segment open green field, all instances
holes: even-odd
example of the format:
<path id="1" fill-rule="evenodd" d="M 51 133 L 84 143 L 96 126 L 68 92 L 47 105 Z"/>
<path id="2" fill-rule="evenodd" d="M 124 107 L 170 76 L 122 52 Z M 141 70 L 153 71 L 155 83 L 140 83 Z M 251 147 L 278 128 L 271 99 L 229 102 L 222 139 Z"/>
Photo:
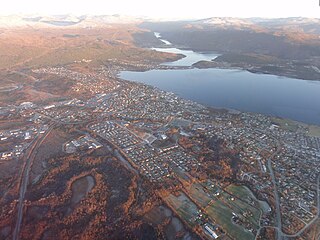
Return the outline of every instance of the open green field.
<path id="1" fill-rule="evenodd" d="M 249 204 L 250 200 L 253 200 L 254 204 L 254 206 L 266 213 L 267 212 L 270 210 L 270 207 L 267 202 L 261 201 L 258 200 L 251 191 L 251 190 L 244 186 L 229 185 L 226 189 L 226 190 L 232 194 L 233 194 L 245 201 L 246 199 Z"/>
<path id="2" fill-rule="evenodd" d="M 192 197 L 193 200 L 197 202 L 200 206 L 207 206 L 211 200 L 212 198 L 206 193 L 205 192 L 203 188 L 200 184 L 193 184 L 188 190 L 188 191 Z"/>
<path id="3" fill-rule="evenodd" d="M 310 136 L 320 137 L 320 126 L 314 125 L 310 125 L 292 120 L 288 119 L 276 118 L 272 118 L 273 122 L 279 125 L 282 129 L 294 132 L 297 131 L 298 127 L 301 126 L 307 128 L 308 128 L 309 133 L 307 134 Z"/>
<path id="4" fill-rule="evenodd" d="M 294 132 L 297 131 L 298 127 L 298 123 L 292 120 L 279 118 L 272 118 L 272 121 L 277 124 L 283 129 L 285 130 Z"/>
<path id="5" fill-rule="evenodd" d="M 243 226 L 233 223 L 232 219 L 233 213 L 237 214 L 242 220 L 246 222 L 254 229 L 258 229 L 259 227 L 260 216 L 263 211 L 266 211 L 266 206 L 262 207 L 260 203 L 249 189 L 244 186 L 229 185 L 224 191 L 217 186 L 209 182 L 206 184 L 195 183 L 190 186 L 186 187 L 189 196 L 194 202 L 205 210 L 209 217 L 224 229 L 232 238 L 245 240 L 250 239 L 254 239 L 254 234 L 252 233 Z M 216 194 L 218 191 L 220 194 Z"/>
<path id="6" fill-rule="evenodd" d="M 217 199 L 214 203 L 207 207 L 206 210 L 207 214 L 212 218 L 216 220 L 216 221 L 224 230 L 228 232 L 229 235 L 235 239 L 242 240 L 247 240 L 254 239 L 254 235 L 240 226 L 233 223 L 232 220 L 232 214 L 233 210 L 229 207 L 225 205 L 222 201 L 218 200 Z"/>
<path id="7" fill-rule="evenodd" d="M 176 209 L 176 211 L 181 218 L 187 222 L 192 226 L 196 225 L 195 219 L 198 215 L 199 208 L 183 193 L 181 192 L 180 191 L 179 196 L 175 196 L 171 194 L 167 197 L 166 196 L 165 201 L 174 209 Z"/>
<path id="8" fill-rule="evenodd" d="M 233 194 L 234 194 L 239 198 L 244 199 L 248 199 L 248 197 L 251 197 L 251 193 L 243 186 L 230 185 L 226 188 L 226 192 L 227 191 Z"/>
<path id="9" fill-rule="evenodd" d="M 249 211 L 252 213 L 252 217 L 248 217 L 247 219 L 251 222 L 258 228 L 259 224 L 260 216 L 264 210 L 261 207 L 259 203 L 256 199 L 252 194 L 251 191 L 243 186 L 240 186 L 230 185 L 226 190 L 236 197 L 235 198 L 234 201 L 229 201 L 229 205 L 230 203 L 234 208 L 232 209 L 236 210 L 236 209 L 240 211 L 238 213 Z M 223 193 L 225 199 L 230 197 L 230 195 L 226 193 Z"/>
<path id="10" fill-rule="evenodd" d="M 309 128 L 309 136 L 311 136 L 320 137 L 320 126 L 310 125 Z"/>

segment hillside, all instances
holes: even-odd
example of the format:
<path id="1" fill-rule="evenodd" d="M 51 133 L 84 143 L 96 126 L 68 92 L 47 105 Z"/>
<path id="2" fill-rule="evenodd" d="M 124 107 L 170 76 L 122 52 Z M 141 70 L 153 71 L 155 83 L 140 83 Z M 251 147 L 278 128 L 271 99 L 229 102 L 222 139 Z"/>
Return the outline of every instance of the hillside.
<path id="1" fill-rule="evenodd" d="M 281 19 L 263 19 L 211 18 L 202 20 L 183 22 L 144 22 L 138 26 L 152 32 L 160 32 L 162 37 L 172 43 L 175 47 L 189 49 L 197 52 L 212 51 L 222 54 L 213 64 L 206 63 L 204 67 L 213 66 L 227 67 L 229 66 L 250 69 L 255 72 L 268 73 L 304 79 L 319 80 L 320 78 L 319 70 L 320 66 L 320 19 L 295 18 Z M 151 40 L 151 33 L 146 32 L 134 34 L 136 44 L 140 46 L 147 46 L 146 42 L 155 43 L 155 39 Z M 275 72 L 271 69 L 277 69 Z M 270 64 L 275 66 L 270 67 Z"/>

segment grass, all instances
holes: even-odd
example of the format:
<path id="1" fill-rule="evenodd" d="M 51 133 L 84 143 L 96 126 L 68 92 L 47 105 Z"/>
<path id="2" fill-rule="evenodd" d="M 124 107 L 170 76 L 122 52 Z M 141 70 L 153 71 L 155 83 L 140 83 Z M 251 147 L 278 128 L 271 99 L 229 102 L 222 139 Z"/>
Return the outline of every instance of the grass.
<path id="1" fill-rule="evenodd" d="M 207 208 L 207 212 L 210 217 L 216 220 L 217 223 L 235 239 L 242 240 L 247 240 L 254 239 L 254 235 L 240 226 L 232 223 L 232 209 L 231 209 L 225 205 L 222 201 L 218 200 L 211 205 Z"/>
<path id="2" fill-rule="evenodd" d="M 259 201 L 254 197 L 250 190 L 243 186 L 231 185 L 227 187 L 226 192 L 221 192 L 219 196 L 215 197 L 212 195 L 217 191 L 217 187 L 211 188 L 207 194 L 204 187 L 200 184 L 196 183 L 187 188 L 188 193 L 193 200 L 200 206 L 205 209 L 208 216 L 223 228 L 232 238 L 241 240 L 248 239 L 254 239 L 254 235 L 243 227 L 232 222 L 232 213 L 235 213 L 241 216 L 246 212 L 251 212 L 252 216 L 243 217 L 246 221 L 250 222 L 253 228 L 258 228 L 259 224 L 259 220 L 262 209 L 260 209 Z M 255 207 L 249 204 L 250 200 L 248 196 L 255 201 Z M 235 199 L 231 200 L 232 196 Z"/>
<path id="3" fill-rule="evenodd" d="M 242 214 L 247 211 L 250 211 L 253 215 L 252 217 L 248 217 L 247 219 L 258 228 L 259 224 L 259 220 L 260 214 L 261 213 L 259 209 L 255 208 L 248 204 L 244 202 L 239 199 L 235 199 L 234 201 L 228 201 L 229 206 L 232 206 L 233 211 L 239 214 Z M 228 194 L 225 198 L 226 199 L 228 198 Z"/>
<path id="4" fill-rule="evenodd" d="M 177 197 L 171 194 L 167 197 L 165 199 L 168 203 L 171 206 L 176 210 L 178 214 L 184 221 L 188 222 L 191 226 L 195 226 L 196 224 L 197 223 L 193 220 L 198 214 L 198 210 L 199 210 L 195 204 L 183 193 L 179 193 L 181 194 Z"/>
<path id="5" fill-rule="evenodd" d="M 294 132 L 297 131 L 298 127 L 298 123 L 292 120 L 279 118 L 272 118 L 273 122 L 279 125 L 281 128 L 285 130 Z"/>
<path id="6" fill-rule="evenodd" d="M 200 205 L 202 206 L 206 206 L 211 200 L 211 199 L 204 191 L 201 185 L 199 184 L 192 184 L 192 186 L 188 190 L 193 199 Z"/>
<path id="7" fill-rule="evenodd" d="M 307 128 L 308 128 L 308 134 L 309 136 L 320 137 L 320 126 L 314 125 L 310 125 L 300 122 L 294 121 L 294 120 L 278 118 L 272 118 L 273 122 L 277 124 L 282 128 L 285 130 L 291 131 L 293 132 L 297 131 L 298 127 L 301 126 Z"/>
<path id="8" fill-rule="evenodd" d="M 230 192 L 235 195 L 239 198 L 243 199 L 247 199 L 248 196 L 252 197 L 252 194 L 247 188 L 243 186 L 230 185 L 225 189 L 229 192 Z"/>
<path id="9" fill-rule="evenodd" d="M 235 200 L 237 203 L 237 204 L 246 208 L 252 212 L 253 214 L 254 220 L 256 223 L 257 224 L 259 223 L 259 219 L 261 212 L 265 212 L 267 211 L 266 206 L 263 206 L 262 202 L 258 201 L 251 191 L 247 188 L 244 186 L 243 186 L 229 185 L 226 190 L 232 194 L 236 196 L 241 199 Z M 249 204 L 249 201 L 248 196 L 254 201 L 255 205 L 255 207 Z"/>
<path id="10" fill-rule="evenodd" d="M 309 136 L 320 137 L 320 126 L 310 125 L 309 128 Z"/>

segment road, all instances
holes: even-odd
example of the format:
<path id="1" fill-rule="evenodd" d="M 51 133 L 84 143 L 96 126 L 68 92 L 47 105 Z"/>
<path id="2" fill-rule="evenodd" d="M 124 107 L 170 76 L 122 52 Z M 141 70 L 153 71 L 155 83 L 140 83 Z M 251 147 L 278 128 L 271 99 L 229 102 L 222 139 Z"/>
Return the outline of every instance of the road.
<path id="1" fill-rule="evenodd" d="M 304 231 L 316 221 L 319 219 L 320 215 L 320 174 L 317 179 L 317 206 L 318 210 L 317 211 L 317 215 L 307 224 L 300 230 L 296 233 L 291 235 L 283 233 L 282 232 L 282 236 L 289 237 L 297 237 L 301 235 Z"/>
<path id="2" fill-rule="evenodd" d="M 19 190 L 18 211 L 16 225 L 13 234 L 13 240 L 18 240 L 23 216 L 24 199 L 28 184 L 30 168 L 35 157 L 37 148 L 38 148 L 50 133 L 55 125 L 51 125 L 43 136 L 37 136 L 33 142 L 32 142 L 30 147 L 26 152 L 24 156 L 25 164 L 23 168 L 20 183 Z"/>
<path id="3" fill-rule="evenodd" d="M 270 171 L 270 175 L 274 186 L 274 192 L 276 212 L 276 223 L 278 231 L 277 230 L 276 238 L 279 240 L 283 239 L 282 238 L 282 226 L 281 215 L 280 202 L 278 193 L 277 188 L 275 176 L 273 171 L 271 163 L 271 159 L 269 158 L 267 163 L 269 171 Z"/>
<path id="4" fill-rule="evenodd" d="M 291 238 L 295 238 L 300 236 L 303 232 L 318 220 L 319 220 L 320 216 L 320 174 L 317 179 L 317 208 L 318 210 L 316 216 L 307 224 L 304 227 L 294 234 L 287 234 L 282 232 L 282 228 L 281 230 L 277 225 L 276 227 L 272 226 L 264 226 L 258 229 L 258 232 L 255 239 L 257 239 L 258 236 L 261 229 L 264 228 L 272 228 L 276 230 L 277 230 L 278 234 L 277 233 L 278 238 L 282 239 L 287 237 Z M 269 166 L 269 161 L 268 163 L 268 168 Z"/>
<path id="5" fill-rule="evenodd" d="M 120 153 L 116 148 L 114 151 L 115 156 L 119 159 L 117 160 L 119 160 L 130 170 L 138 175 L 139 175 L 139 172 L 133 167 L 132 166 Z"/>

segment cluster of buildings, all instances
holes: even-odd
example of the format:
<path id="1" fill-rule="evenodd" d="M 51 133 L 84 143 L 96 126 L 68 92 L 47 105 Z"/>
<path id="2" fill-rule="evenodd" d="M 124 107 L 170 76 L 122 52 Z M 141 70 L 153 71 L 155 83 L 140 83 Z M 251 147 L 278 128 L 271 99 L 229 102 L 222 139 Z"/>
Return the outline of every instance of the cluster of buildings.
<path id="1" fill-rule="evenodd" d="M 64 123 L 74 123 L 86 121 L 90 119 L 91 115 L 88 111 L 70 107 L 56 107 L 51 105 L 51 107 L 49 108 L 44 109 L 37 112 L 38 114 L 42 114 L 43 116 L 52 118 L 53 120 L 58 121 Z M 55 108 L 53 109 L 50 108 Z"/>
<path id="2" fill-rule="evenodd" d="M 215 135 L 228 142 L 227 147 L 240 150 L 240 157 L 244 164 L 239 175 L 239 179 L 246 182 L 259 193 L 261 197 L 271 202 L 276 200 L 272 193 L 275 186 L 280 200 L 279 204 L 282 218 L 282 226 L 284 231 L 293 234 L 298 230 L 293 226 L 305 226 L 315 218 L 319 209 L 317 205 L 319 188 L 318 190 L 318 177 L 320 173 L 320 156 L 319 137 L 309 136 L 308 127 L 298 126 L 294 131 L 285 130 L 273 122 L 272 118 L 257 114 L 240 113 L 236 115 L 228 121 L 208 126 L 208 130 L 207 135 Z M 270 170 L 268 166 L 268 161 L 270 161 L 272 169 L 275 174 L 275 185 L 270 177 Z"/>
<path id="3" fill-rule="evenodd" d="M 90 126 L 90 129 L 101 137 L 115 144 L 127 157 L 131 164 L 139 170 L 141 174 L 153 181 L 163 181 L 165 177 L 170 177 L 172 174 L 172 168 L 176 167 L 184 171 L 190 171 L 192 167 L 197 166 L 196 158 L 184 152 L 182 148 L 176 145 L 165 148 L 161 148 L 153 146 L 147 141 L 135 135 L 132 131 L 117 123 L 112 121 L 105 121 L 107 122 L 94 124 Z"/>
<path id="4" fill-rule="evenodd" d="M 166 148 L 158 148 L 147 145 L 139 145 L 127 149 L 124 151 L 126 155 L 132 162 L 134 166 L 140 170 L 140 172 L 152 181 L 162 181 L 173 176 L 175 171 L 190 171 L 192 167 L 197 167 L 197 161 L 195 157 L 187 153 L 180 147 L 176 145 L 172 147 Z"/>
<path id="5" fill-rule="evenodd" d="M 41 74 L 51 74 L 70 79 L 75 81 L 75 85 L 71 88 L 75 92 L 82 92 L 94 94 L 110 92 L 115 90 L 118 86 L 117 82 L 109 80 L 107 76 L 108 76 L 106 72 L 101 72 L 97 74 L 91 75 L 93 74 L 86 74 L 70 70 L 63 67 L 51 67 L 47 68 L 44 68 L 33 70 L 34 73 Z"/>
<path id="6" fill-rule="evenodd" d="M 73 140 L 66 143 L 65 143 L 63 147 L 65 152 L 69 153 L 73 153 L 82 150 L 97 149 L 102 147 L 103 145 L 89 135 L 85 135 Z"/>
<path id="7" fill-rule="evenodd" d="M 1 146 L 5 146 L 5 148 L 0 148 L 0 164 L 2 160 L 3 161 L 6 161 L 20 158 L 25 150 L 29 147 L 30 144 L 35 138 L 38 134 L 43 134 L 48 127 L 48 126 L 45 125 L 41 127 L 38 127 L 33 125 L 29 125 L 29 126 L 21 128 L 16 129 L 0 130 L 0 144 Z"/>
<path id="8" fill-rule="evenodd" d="M 88 130 L 107 140 L 118 148 L 121 152 L 140 173 L 152 181 L 159 182 L 174 176 L 174 172 L 180 171 L 187 172 L 201 168 L 200 154 L 192 150 L 187 150 L 179 144 L 179 136 L 193 139 L 197 149 L 202 149 L 203 141 L 213 137 L 223 140 L 228 148 L 238 152 L 241 163 L 237 176 L 238 180 L 248 185 L 257 193 L 259 197 L 268 201 L 275 212 L 275 204 L 279 204 L 282 218 L 283 230 L 289 233 L 294 233 L 299 230 L 291 226 L 305 226 L 317 216 L 319 187 L 317 182 L 320 174 L 320 137 L 310 137 L 307 127 L 300 126 L 293 130 L 286 129 L 275 122 L 273 118 L 259 114 L 245 113 L 234 111 L 213 111 L 197 103 L 177 97 L 175 94 L 162 91 L 158 89 L 138 83 L 123 81 L 116 78 L 117 69 L 110 67 L 101 67 L 94 73 L 88 74 L 76 72 L 62 67 L 33 70 L 39 74 L 53 74 L 75 80 L 76 84 L 73 91 L 80 92 L 88 91 L 93 95 L 87 100 L 72 99 L 43 106 L 28 105 L 28 109 L 20 108 L 16 111 L 33 111 L 33 121 L 39 120 L 41 116 L 64 123 L 70 123 L 91 122 Z M 0 160 L 22 152 L 29 145 L 24 145 L 32 140 L 36 134 L 41 133 L 37 127 L 23 130 L 9 130 L 0 132 L 0 143 L 7 141 L 12 138 L 18 138 L 23 141 L 7 153 L 0 153 Z M 88 134 L 65 144 L 65 151 L 74 152 L 83 149 L 97 149 L 102 145 Z M 157 143 L 168 141 L 166 131 L 175 128 L 180 129 L 178 137 L 173 144 L 166 146 Z M 261 218 L 265 224 L 273 224 L 274 220 Z M 140 135 L 132 129 L 139 129 L 146 137 Z M 276 202 L 274 191 L 279 195 L 280 202 Z M 207 233 L 214 238 L 210 230 L 206 229 Z M 275 179 L 270 176 L 273 170 Z M 302 224 L 291 224 L 296 221 Z"/>
<path id="9" fill-rule="evenodd" d="M 110 121 L 107 121 L 103 123 L 99 123 L 91 125 L 90 128 L 92 130 L 101 137 L 108 140 L 118 146 L 119 148 L 124 149 L 139 143 L 141 141 L 135 135 L 130 132 L 124 127 L 114 122 Z"/>

